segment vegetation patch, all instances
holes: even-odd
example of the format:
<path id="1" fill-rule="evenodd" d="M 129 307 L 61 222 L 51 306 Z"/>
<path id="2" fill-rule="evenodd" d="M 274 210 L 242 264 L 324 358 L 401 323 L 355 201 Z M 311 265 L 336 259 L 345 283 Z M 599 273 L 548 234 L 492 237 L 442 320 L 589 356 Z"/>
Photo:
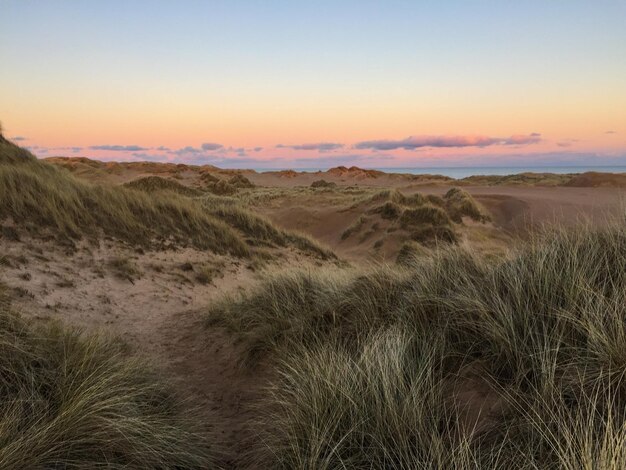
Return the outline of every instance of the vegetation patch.
<path id="1" fill-rule="evenodd" d="M 407 268 L 382 267 L 367 271 L 342 272 L 332 271 L 282 273 L 247 295 L 212 307 L 208 320 L 225 326 L 245 345 L 247 364 L 253 368 L 259 358 L 270 358 L 278 369 L 262 410 L 260 447 L 254 451 L 257 466 L 279 468 L 387 468 L 590 468 L 609 469 L 625 467 L 626 398 L 623 393 L 626 357 L 626 220 L 603 228 L 552 229 L 534 239 L 515 256 L 489 263 L 461 246 L 453 246 L 408 259 Z"/>
<path id="2" fill-rule="evenodd" d="M 0 385 L 2 424 L 0 432 L 0 467 L 5 469 L 64 468 L 211 468 L 215 462 L 215 453 L 184 410 L 168 385 L 141 361 L 127 356 L 119 343 L 94 336 L 84 336 L 55 324 L 35 328 L 10 311 L 10 301 L 0 287 L 0 367 L 2 374 Z"/>
<path id="3" fill-rule="evenodd" d="M 310 186 L 313 188 L 336 188 L 337 184 L 333 182 L 329 182 L 323 179 L 322 179 L 312 182 Z"/>
<path id="4" fill-rule="evenodd" d="M 396 203 L 391 201 L 388 201 L 383 204 L 370 210 L 370 213 L 374 213 L 379 214 L 384 219 L 391 220 L 397 220 L 403 211 L 403 207 Z"/>
<path id="5" fill-rule="evenodd" d="M 439 207 L 429 204 L 425 204 L 416 208 L 408 208 L 403 211 L 399 219 L 401 225 L 406 228 L 407 227 L 427 224 L 435 226 L 450 225 L 450 218 L 446 212 L 446 211 Z"/>
<path id="6" fill-rule="evenodd" d="M 445 194 L 444 198 L 446 205 L 446 209 L 452 220 L 457 223 L 461 223 L 464 216 L 470 217 L 472 220 L 480 222 L 485 222 L 489 220 L 489 218 L 479 206 L 472 196 L 462 189 L 456 187 L 451 189 Z"/>
<path id="7" fill-rule="evenodd" d="M 212 183 L 207 184 L 206 189 L 212 193 L 218 195 L 224 196 L 236 194 L 238 191 L 237 187 L 224 180 L 219 180 Z"/>
<path id="8" fill-rule="evenodd" d="M 231 177 L 228 181 L 229 184 L 236 188 L 244 188 L 242 189 L 254 188 L 255 186 L 249 179 L 242 174 L 238 173 Z"/>
<path id="9" fill-rule="evenodd" d="M 159 191 L 170 191 L 185 196 L 196 197 L 202 195 L 203 193 L 196 189 L 185 186 L 176 181 L 157 176 L 148 176 L 146 177 L 140 178 L 124 184 L 125 187 L 136 189 L 150 193 L 153 193 Z"/>
<path id="10" fill-rule="evenodd" d="M 441 225 L 437 226 L 429 225 L 418 227 L 410 233 L 410 239 L 419 242 L 423 244 L 432 246 L 441 243 L 447 244 L 452 243 L 458 243 L 458 236 L 451 226 L 447 225 Z"/>
<path id="11" fill-rule="evenodd" d="M 331 250 L 322 246 L 316 241 L 305 235 L 290 231 L 286 231 L 278 228 L 268 220 L 255 214 L 244 208 L 233 205 L 219 206 L 209 208 L 210 212 L 239 230 L 251 239 L 258 240 L 284 247 L 291 244 L 303 251 L 315 254 L 325 259 L 334 259 L 335 255 Z"/>
<path id="12" fill-rule="evenodd" d="M 132 282 L 141 276 L 141 272 L 136 265 L 130 258 L 126 257 L 116 257 L 108 261 L 108 265 L 118 279 L 126 280 Z"/>
<path id="13" fill-rule="evenodd" d="M 245 257 L 250 252 L 244 242 L 232 228 L 204 211 L 200 203 L 172 192 L 151 194 L 123 187 L 93 185 L 80 180 L 63 170 L 38 160 L 28 152 L 3 139 L 0 142 L 0 198 L 3 202 L 0 206 L 0 219 L 12 218 L 19 227 L 31 227 L 33 231 L 41 232 L 42 227 L 50 228 L 61 238 L 77 239 L 83 236 L 97 237 L 103 234 L 135 244 L 152 245 L 157 241 L 167 241 Z"/>
<path id="14" fill-rule="evenodd" d="M 360 231 L 365 223 L 369 220 L 365 215 L 361 215 L 345 230 L 342 232 L 341 239 L 344 240 L 350 237 L 351 235 Z"/>

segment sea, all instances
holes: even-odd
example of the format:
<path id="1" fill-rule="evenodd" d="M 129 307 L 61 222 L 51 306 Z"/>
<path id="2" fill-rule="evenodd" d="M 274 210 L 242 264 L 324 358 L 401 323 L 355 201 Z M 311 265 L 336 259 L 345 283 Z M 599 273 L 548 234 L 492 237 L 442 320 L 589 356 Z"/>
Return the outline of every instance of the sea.
<path id="1" fill-rule="evenodd" d="M 626 173 L 626 166 L 528 166 L 526 167 L 405 167 L 388 167 L 366 168 L 391 173 L 422 174 L 441 175 L 451 177 L 457 179 L 479 175 L 508 175 L 531 172 L 534 173 L 548 173 L 563 174 L 592 172 L 619 173 Z M 256 172 L 265 172 L 286 170 L 291 169 L 300 172 L 315 172 L 329 170 L 327 168 L 256 168 Z"/>

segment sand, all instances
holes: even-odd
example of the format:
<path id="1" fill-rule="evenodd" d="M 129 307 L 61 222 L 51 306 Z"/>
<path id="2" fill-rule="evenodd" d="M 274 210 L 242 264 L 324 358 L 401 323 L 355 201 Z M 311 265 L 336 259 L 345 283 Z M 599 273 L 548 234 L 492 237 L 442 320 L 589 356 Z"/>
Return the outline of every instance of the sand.
<path id="1" fill-rule="evenodd" d="M 1 271 L 1 282 L 14 290 L 17 308 L 35 321 L 57 319 L 88 332 L 102 332 L 120 337 L 131 351 L 147 357 L 179 386 L 180 393 L 188 397 L 214 431 L 223 436 L 227 446 L 223 462 L 225 468 L 237 466 L 249 440 L 254 437 L 245 424 L 254 414 L 254 404 L 270 378 L 267 369 L 261 366 L 253 373 L 238 366 L 239 348 L 223 330 L 204 327 L 204 316 L 207 306 L 226 295 L 249 290 L 270 272 L 296 267 L 313 270 L 321 263 L 291 250 L 279 250 L 281 254 L 262 271 L 248 261 L 187 248 L 174 250 L 137 252 L 125 244 L 111 240 L 91 244 L 84 241 L 71 251 L 50 241 L 22 237 L 19 241 L 3 237 L 0 246 L 8 262 Z M 361 265 L 376 262 L 393 262 L 407 235 L 390 222 L 368 212 L 374 205 L 362 200 L 382 188 L 396 188 L 406 195 L 416 192 L 440 195 L 460 183 L 446 178 L 393 175 L 341 168 L 331 172 L 306 174 L 294 172 L 244 173 L 258 188 L 248 191 L 254 196 L 248 204 L 253 211 L 267 216 L 280 227 L 303 231 L 331 247 L 346 264 Z M 609 214 L 624 213 L 626 193 L 618 178 L 609 178 L 610 188 L 593 176 L 594 187 L 506 185 L 462 185 L 488 211 L 492 219 L 489 223 L 477 223 L 467 220 L 458 229 L 463 242 L 490 253 L 503 253 L 532 226 L 553 221 L 570 225 L 584 218 L 603 224 Z M 90 181 L 121 184 L 143 176 L 158 175 L 171 178 L 191 187 L 201 187 L 200 174 L 205 171 L 223 178 L 237 173 L 208 167 L 144 164 L 116 165 L 80 161 L 52 160 Z M 130 260 L 140 273 L 130 279 L 119 277 L 110 265 L 110 260 L 121 257 Z M 215 266 L 215 274 L 210 284 L 203 284 L 194 277 L 198 262 Z M 343 232 L 364 214 L 369 219 L 358 232 L 342 239 Z M 309 189 L 310 183 L 322 179 L 337 184 L 335 189 Z"/>

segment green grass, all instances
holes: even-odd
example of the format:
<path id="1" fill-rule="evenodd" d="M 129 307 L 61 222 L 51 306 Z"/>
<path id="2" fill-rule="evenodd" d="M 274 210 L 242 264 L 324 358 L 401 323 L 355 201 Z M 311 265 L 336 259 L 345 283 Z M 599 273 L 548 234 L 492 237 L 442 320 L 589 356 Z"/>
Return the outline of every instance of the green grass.
<path id="1" fill-rule="evenodd" d="M 523 468 L 614 469 L 626 467 L 626 393 L 626 219 L 605 227 L 551 228 L 529 242 L 517 254 L 497 262 L 487 262 L 462 246 L 450 246 L 410 260 L 403 268 L 384 266 L 369 271 L 285 273 L 264 283 L 248 295 L 213 306 L 207 320 L 224 326 L 242 343 L 248 368 L 269 361 L 277 369 L 258 423 L 263 442 L 251 452 L 251 459 L 260 466 L 284 468 Z"/>
<path id="2" fill-rule="evenodd" d="M 143 469 L 166 468 L 209 468 L 213 466 L 215 452 L 181 407 L 181 401 L 171 391 L 165 380 L 159 377 L 143 362 L 128 356 L 117 342 L 94 336 L 85 336 L 56 324 L 36 327 L 27 323 L 10 311 L 9 301 L 0 288 L 0 398 L 0 469 L 62 468 L 67 469 L 92 468 L 130 468 Z"/>

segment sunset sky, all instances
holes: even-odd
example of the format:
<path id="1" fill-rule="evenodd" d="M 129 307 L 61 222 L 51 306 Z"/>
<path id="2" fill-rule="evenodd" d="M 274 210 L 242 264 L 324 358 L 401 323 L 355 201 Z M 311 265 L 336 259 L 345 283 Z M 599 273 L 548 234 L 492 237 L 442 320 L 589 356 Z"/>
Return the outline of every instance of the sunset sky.
<path id="1" fill-rule="evenodd" d="M 6 135 L 41 157 L 61 155 L 116 160 L 172 161 L 242 168 L 313 168 L 346 165 L 393 167 L 574 165 L 626 165 L 626 1 L 616 1 L 286 1 L 54 1 L 0 0 L 0 118 Z"/>

